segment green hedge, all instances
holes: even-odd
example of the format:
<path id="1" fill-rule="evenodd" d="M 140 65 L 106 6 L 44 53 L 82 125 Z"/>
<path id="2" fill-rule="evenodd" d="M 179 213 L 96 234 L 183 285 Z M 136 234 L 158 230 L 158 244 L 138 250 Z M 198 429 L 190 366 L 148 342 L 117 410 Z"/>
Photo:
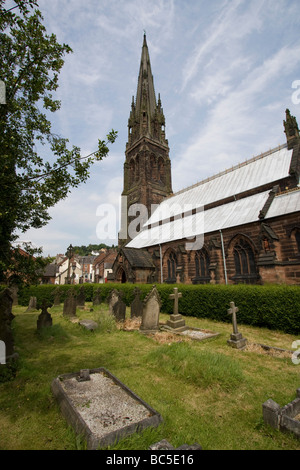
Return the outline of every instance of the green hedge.
<path id="1" fill-rule="evenodd" d="M 179 312 L 184 315 L 211 319 L 224 322 L 231 322 L 231 317 L 226 313 L 232 300 L 239 309 L 237 316 L 239 324 L 245 324 L 279 330 L 291 334 L 300 334 L 300 286 L 272 285 L 257 286 L 241 285 L 232 286 L 218 285 L 164 285 L 157 284 L 157 288 L 160 294 L 162 302 L 161 312 L 172 314 L 173 308 L 173 301 L 169 299 L 169 294 L 173 292 L 173 287 L 178 287 L 183 296 L 179 301 Z M 153 286 L 147 284 L 141 285 L 108 283 L 106 284 L 84 284 L 85 292 L 87 302 L 92 301 L 95 290 L 100 288 L 102 302 L 106 300 L 111 290 L 115 288 L 123 292 L 123 299 L 128 307 L 133 300 L 135 287 L 140 287 L 142 300 Z M 48 285 L 39 285 L 23 289 L 19 295 L 19 305 L 28 305 L 30 296 L 36 296 L 38 301 L 45 299 L 51 300 L 53 290 L 58 286 Z M 62 303 L 65 298 L 69 288 L 79 290 L 80 286 L 60 285 Z"/>

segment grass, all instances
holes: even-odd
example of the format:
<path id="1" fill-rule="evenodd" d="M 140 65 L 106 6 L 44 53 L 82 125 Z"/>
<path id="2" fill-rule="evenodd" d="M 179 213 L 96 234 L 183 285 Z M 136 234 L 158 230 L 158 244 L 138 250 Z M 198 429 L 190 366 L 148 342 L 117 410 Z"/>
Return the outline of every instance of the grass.
<path id="1" fill-rule="evenodd" d="M 91 312 L 77 310 L 77 319 L 90 318 L 99 323 L 99 329 L 92 332 L 62 317 L 62 306 L 49 309 L 53 319 L 53 326 L 38 332 L 36 326 L 39 312 L 25 313 L 26 307 L 14 307 L 15 318 L 13 322 L 16 349 L 19 354 L 18 371 L 14 380 L 0 384 L 0 450 L 64 450 L 85 449 L 85 442 L 73 432 L 62 416 L 50 388 L 52 380 L 59 375 L 87 368 L 105 367 L 134 392 L 162 415 L 163 421 L 158 428 L 151 428 L 122 440 L 110 449 L 129 450 L 142 450 L 162 439 L 166 439 L 176 447 L 184 443 L 191 444 L 197 442 L 206 450 L 300 450 L 300 441 L 291 434 L 279 432 L 265 425 L 262 418 L 262 404 L 269 398 L 284 406 L 295 398 L 299 382 L 300 366 L 293 364 L 290 355 L 269 354 L 256 347 L 241 351 L 230 348 L 227 344 L 232 329 L 231 325 L 207 320 L 186 317 L 186 325 L 218 332 L 220 336 L 202 341 L 195 341 L 161 332 L 155 338 L 140 334 L 127 319 L 124 330 L 111 319 L 106 306 L 102 304 Z M 299 338 L 276 331 L 240 325 L 240 330 L 250 343 L 259 343 L 290 350 L 292 343 Z M 170 316 L 161 314 L 160 321 L 165 322 Z"/>

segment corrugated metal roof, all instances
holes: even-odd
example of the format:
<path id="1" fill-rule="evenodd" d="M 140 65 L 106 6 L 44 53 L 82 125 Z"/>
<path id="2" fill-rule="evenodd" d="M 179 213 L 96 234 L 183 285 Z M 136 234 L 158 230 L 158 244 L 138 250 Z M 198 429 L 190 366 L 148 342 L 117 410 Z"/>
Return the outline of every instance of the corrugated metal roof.
<path id="1" fill-rule="evenodd" d="M 259 221 L 259 214 L 269 196 L 270 191 L 267 191 L 226 204 L 182 218 L 148 229 L 146 228 L 135 237 L 126 247 L 143 248 L 147 247 L 196 236 L 254 222 Z M 300 188 L 275 197 L 268 211 L 264 220 L 300 211 Z"/>
<path id="2" fill-rule="evenodd" d="M 292 154 L 292 150 L 288 150 L 286 146 L 282 146 L 263 155 L 252 159 L 227 171 L 213 177 L 177 193 L 163 201 L 154 212 L 151 216 L 146 225 L 154 223 L 174 215 L 218 201 L 264 185 L 272 183 L 289 176 L 289 171 Z"/>
<path id="3" fill-rule="evenodd" d="M 298 190 L 291 191 L 287 193 L 282 194 L 275 197 L 266 215 L 265 219 L 266 219 L 300 211 L 300 189 L 296 189 Z"/>
<path id="4" fill-rule="evenodd" d="M 127 244 L 127 247 L 138 248 L 143 248 L 186 238 L 198 236 L 231 227 L 237 226 L 254 222 L 259 220 L 259 213 L 267 200 L 269 195 L 269 190 L 261 193 L 226 204 L 182 218 L 148 229 L 146 228 Z"/>

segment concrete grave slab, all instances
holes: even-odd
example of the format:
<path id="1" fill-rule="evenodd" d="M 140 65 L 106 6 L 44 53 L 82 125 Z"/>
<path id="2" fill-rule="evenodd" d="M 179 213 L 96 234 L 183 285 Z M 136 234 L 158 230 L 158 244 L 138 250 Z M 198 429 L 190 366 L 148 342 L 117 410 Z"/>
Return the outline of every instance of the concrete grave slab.
<path id="1" fill-rule="evenodd" d="M 83 319 L 79 321 L 79 324 L 85 328 L 92 331 L 98 328 L 98 323 L 92 320 L 88 319 Z"/>
<path id="2" fill-rule="evenodd" d="M 182 331 L 174 329 L 169 327 L 167 322 L 167 324 L 161 325 L 161 329 L 167 331 L 169 331 L 175 334 L 179 335 L 183 335 L 189 338 L 195 340 L 199 340 L 198 341 L 219 336 L 219 333 L 215 332 L 205 329 L 194 328 L 186 326 Z"/>
<path id="3" fill-rule="evenodd" d="M 91 450 L 112 445 L 124 437 L 140 431 L 150 426 L 157 427 L 163 419 L 159 414 L 107 370 L 103 368 L 97 368 L 74 373 L 61 375 L 54 379 L 51 385 L 51 389 L 59 404 L 62 414 L 77 434 L 83 435 L 87 442 L 87 448 Z"/>

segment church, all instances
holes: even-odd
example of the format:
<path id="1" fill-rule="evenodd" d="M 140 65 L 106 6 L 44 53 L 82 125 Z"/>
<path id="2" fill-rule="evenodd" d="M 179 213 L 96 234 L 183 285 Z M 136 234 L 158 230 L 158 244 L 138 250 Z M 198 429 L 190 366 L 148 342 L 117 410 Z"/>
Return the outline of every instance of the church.
<path id="1" fill-rule="evenodd" d="M 151 283 L 220 284 L 256 284 L 273 283 L 300 284 L 300 140 L 298 124 L 287 108 L 283 125 L 286 143 L 176 193 L 172 192 L 171 164 L 165 130 L 165 120 L 160 95 L 156 97 L 147 41 L 144 34 L 136 97 L 133 97 L 128 123 L 128 140 L 125 151 L 124 178 L 118 252 L 112 268 L 114 282 Z"/>

